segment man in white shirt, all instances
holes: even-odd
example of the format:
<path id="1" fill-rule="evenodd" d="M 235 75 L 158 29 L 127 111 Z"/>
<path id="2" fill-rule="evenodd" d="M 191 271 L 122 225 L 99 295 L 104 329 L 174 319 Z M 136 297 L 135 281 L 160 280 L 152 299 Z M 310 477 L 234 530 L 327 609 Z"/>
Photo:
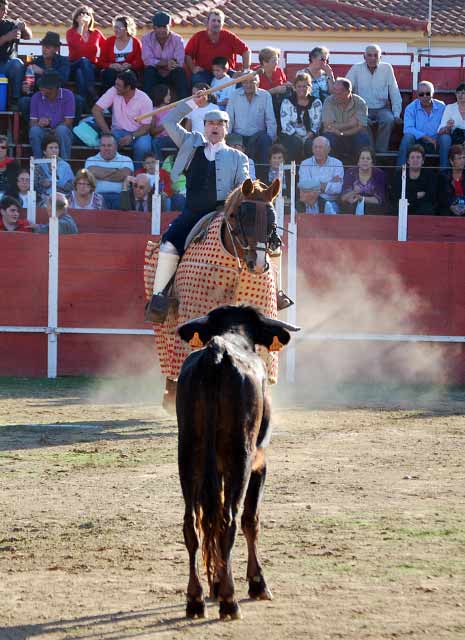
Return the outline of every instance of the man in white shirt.
<path id="1" fill-rule="evenodd" d="M 354 64 L 345 77 L 351 80 L 354 93 L 363 98 L 368 106 L 369 124 L 377 123 L 378 127 L 375 146 L 376 152 L 384 152 L 388 150 L 391 133 L 395 123 L 401 123 L 402 100 L 392 65 L 384 62 L 380 62 L 381 50 L 377 44 L 371 44 L 366 47 L 364 56 L 365 62 Z"/>
<path id="2" fill-rule="evenodd" d="M 104 199 L 105 205 L 108 209 L 120 209 L 120 196 L 124 180 L 133 173 L 134 169 L 133 161 L 127 156 L 123 156 L 117 152 L 117 143 L 115 137 L 110 133 L 106 133 L 101 136 L 100 143 L 100 151 L 97 155 L 87 158 L 85 164 L 85 168 L 91 171 L 97 182 L 96 192 L 102 195 Z"/>
<path id="3" fill-rule="evenodd" d="M 312 147 L 313 156 L 303 161 L 300 166 L 298 188 L 299 186 L 301 201 L 306 206 L 302 207 L 305 212 L 315 214 L 319 213 L 332 214 L 338 213 L 339 209 L 337 201 L 342 190 L 344 174 L 344 169 L 341 161 L 329 155 L 330 151 L 330 144 L 327 138 L 323 136 L 319 136 L 314 139 Z"/>

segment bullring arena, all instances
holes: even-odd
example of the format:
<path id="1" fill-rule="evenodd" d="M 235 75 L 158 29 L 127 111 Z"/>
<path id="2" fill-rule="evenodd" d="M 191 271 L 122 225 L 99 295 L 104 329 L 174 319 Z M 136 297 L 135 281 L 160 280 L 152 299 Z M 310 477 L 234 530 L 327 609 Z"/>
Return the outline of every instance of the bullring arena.
<path id="1" fill-rule="evenodd" d="M 306 215 L 295 211 L 298 192 L 295 162 L 282 168 L 291 186 L 288 199 L 278 198 L 277 208 L 284 247 L 282 281 L 296 304 L 279 316 L 302 327 L 279 357 L 280 378 L 272 390 L 272 433 L 258 547 L 273 601 L 256 601 L 247 597 L 247 548 L 239 529 L 232 559 L 242 621 L 219 621 L 217 603 L 207 599 L 207 618 L 191 620 L 185 617 L 188 564 L 182 529 L 184 505 L 178 478 L 176 419 L 161 408 L 164 385 L 154 350 L 153 327 L 143 322 L 144 293 L 143 268 L 146 240 L 158 241 L 176 213 L 161 211 L 159 198 L 153 199 L 153 212 L 72 210 L 80 234 L 68 236 L 0 232 L 0 640 L 136 640 L 187 638 L 351 640 L 462 640 L 465 636 L 465 481 L 463 454 L 465 443 L 465 289 L 463 285 L 465 233 L 461 216 L 410 215 L 401 201 L 385 215 Z M 421 80 L 432 80 L 446 103 L 464 75 L 462 8 L 452 0 L 433 7 L 433 30 L 428 23 L 428 2 L 356 3 L 298 0 L 299 15 L 279 22 L 286 3 L 270 9 L 270 23 L 257 16 L 254 27 L 244 2 L 237 5 L 241 20 L 232 24 L 255 52 L 270 42 L 281 48 L 289 77 L 307 61 L 308 39 L 337 51 L 335 66 L 343 76 L 367 42 L 379 39 L 396 70 L 405 107 Z M 16 111 L 0 113 L 11 151 L 25 167 L 31 154 Z M 175 27 L 186 39 L 200 28 L 209 8 L 194 2 L 190 18 L 178 2 Z M 52 2 L 50 13 L 25 16 L 39 38 L 48 30 L 66 32 Z M 42 223 L 48 221 L 45 209 L 32 207 L 21 216 Z M 379 162 L 388 169 L 396 157 L 392 147 Z M 106 8 L 100 10 L 100 25 L 111 30 Z M 226 20 L 234 20 L 234 7 L 225 2 Z M 438 158 L 427 156 L 429 171 Z M 79 163 L 88 151 L 78 147 Z M 18 2 L 9 14 L 22 13 Z"/>

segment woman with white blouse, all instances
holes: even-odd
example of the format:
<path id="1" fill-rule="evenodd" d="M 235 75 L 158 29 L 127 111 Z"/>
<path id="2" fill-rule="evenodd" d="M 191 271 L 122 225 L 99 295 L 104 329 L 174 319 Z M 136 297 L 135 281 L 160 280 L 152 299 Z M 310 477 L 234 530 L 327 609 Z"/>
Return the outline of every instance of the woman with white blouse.
<path id="1" fill-rule="evenodd" d="M 461 83 L 456 89 L 457 102 L 446 105 L 438 131 L 439 137 L 440 171 L 450 170 L 449 157 L 448 157 L 450 146 L 457 144 L 463 144 L 465 141 L 465 83 Z"/>

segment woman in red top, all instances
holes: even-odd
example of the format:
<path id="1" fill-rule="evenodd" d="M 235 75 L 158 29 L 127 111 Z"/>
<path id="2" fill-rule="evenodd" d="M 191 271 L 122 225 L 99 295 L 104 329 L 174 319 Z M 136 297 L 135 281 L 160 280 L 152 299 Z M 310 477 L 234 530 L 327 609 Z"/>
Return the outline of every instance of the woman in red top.
<path id="1" fill-rule="evenodd" d="M 102 70 L 102 83 L 104 91 L 113 86 L 118 73 L 125 70 L 130 69 L 137 73 L 144 68 L 141 52 L 141 44 L 139 39 L 135 37 L 136 31 L 136 26 L 135 21 L 130 16 L 120 15 L 114 18 L 113 25 L 115 36 L 111 36 L 105 41 L 98 64 Z"/>
<path id="2" fill-rule="evenodd" d="M 267 47 L 262 49 L 259 53 L 259 61 L 262 68 L 263 72 L 260 76 L 259 88 L 266 90 L 272 95 L 284 94 L 292 88 L 292 83 L 288 82 L 284 71 L 278 66 L 280 53 L 280 49 L 270 48 Z"/>
<path id="3" fill-rule="evenodd" d="M 449 152 L 449 161 L 451 166 L 450 170 L 439 173 L 438 194 L 439 214 L 446 216 L 465 216 L 465 152 L 462 145 L 451 145 Z"/>
<path id="4" fill-rule="evenodd" d="M 95 79 L 95 71 L 98 57 L 105 40 L 103 35 L 95 26 L 93 9 L 88 6 L 80 6 L 74 12 L 72 18 L 72 27 L 67 31 L 66 36 L 67 42 L 69 49 L 69 58 L 71 65 L 71 77 L 75 78 L 77 85 L 77 93 L 87 100 L 88 108 L 92 107 L 96 100 Z"/>

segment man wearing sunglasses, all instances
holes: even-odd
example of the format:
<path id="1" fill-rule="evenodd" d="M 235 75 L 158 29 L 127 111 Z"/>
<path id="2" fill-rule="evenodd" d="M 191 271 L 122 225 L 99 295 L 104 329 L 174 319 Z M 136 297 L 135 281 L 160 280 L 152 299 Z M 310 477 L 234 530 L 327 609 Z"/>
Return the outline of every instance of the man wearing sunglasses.
<path id="1" fill-rule="evenodd" d="M 404 117 L 404 134 L 399 148 L 399 152 L 397 160 L 397 166 L 401 166 L 406 163 L 408 152 L 411 147 L 415 144 L 419 144 L 423 146 L 426 154 L 437 153 L 439 145 L 438 142 L 438 132 L 445 107 L 444 102 L 433 98 L 434 94 L 434 87 L 432 83 L 428 81 L 423 81 L 419 83 L 417 91 L 417 99 L 410 103 L 405 110 Z"/>

